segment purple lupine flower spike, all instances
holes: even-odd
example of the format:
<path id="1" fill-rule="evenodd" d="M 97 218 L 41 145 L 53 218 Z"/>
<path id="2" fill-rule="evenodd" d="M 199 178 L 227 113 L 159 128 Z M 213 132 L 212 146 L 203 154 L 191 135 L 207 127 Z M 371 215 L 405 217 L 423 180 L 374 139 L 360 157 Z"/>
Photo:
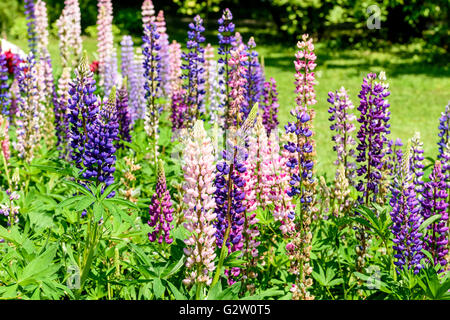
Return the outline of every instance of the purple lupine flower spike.
<path id="1" fill-rule="evenodd" d="M 101 108 L 93 121 L 87 124 L 87 140 L 85 144 L 83 156 L 83 164 L 86 169 L 82 174 L 83 178 L 88 179 L 94 178 L 97 183 L 103 183 L 107 186 L 111 185 L 114 181 L 115 164 L 116 160 L 114 143 L 117 139 L 119 130 L 119 126 L 117 117 L 116 96 L 116 88 L 112 87 L 109 98 L 106 102 L 102 102 Z"/>
<path id="2" fill-rule="evenodd" d="M 333 123 L 329 128 L 337 133 L 332 138 L 334 144 L 333 149 L 337 154 L 337 160 L 333 163 L 338 166 L 344 165 L 345 176 L 353 186 L 356 167 L 355 160 L 355 151 L 354 147 L 356 143 L 355 139 L 352 137 L 352 133 L 355 129 L 354 121 L 356 118 L 352 111 L 354 107 L 348 96 L 348 94 L 343 86 L 339 91 L 328 93 L 329 97 L 328 101 L 331 105 L 328 111 L 331 115 L 329 119 Z"/>
<path id="3" fill-rule="evenodd" d="M 37 52 L 37 45 L 36 24 L 35 7 L 34 0 L 24 0 L 25 11 L 27 22 L 28 20 L 27 24 L 28 30 L 27 28 L 28 38 L 28 45 L 31 53 L 32 52 L 35 56 Z"/>
<path id="4" fill-rule="evenodd" d="M 420 214 L 420 204 L 417 198 L 414 188 L 413 174 L 410 168 L 411 161 L 409 152 L 407 151 L 406 155 L 400 155 L 400 164 L 394 176 L 393 182 L 391 186 L 392 197 L 390 203 L 392 210 L 390 214 L 393 222 L 391 229 L 394 236 L 393 243 L 393 248 L 395 251 L 394 258 L 396 258 L 395 264 L 398 272 L 404 268 L 413 269 L 416 274 L 423 267 L 420 262 L 424 255 L 421 251 L 423 246 L 422 235 L 418 230 L 423 220 Z"/>
<path id="5" fill-rule="evenodd" d="M 157 241 L 161 244 L 164 240 L 168 245 L 174 241 L 170 236 L 170 231 L 174 226 L 170 224 L 173 220 L 173 214 L 174 210 L 172 206 L 171 196 L 167 189 L 163 163 L 161 160 L 159 160 L 157 169 L 158 175 L 155 194 L 154 192 L 149 209 L 150 220 L 148 221 L 149 227 L 154 227 L 154 231 L 150 232 L 148 235 L 150 241 L 153 242 Z"/>
<path id="6" fill-rule="evenodd" d="M 357 148 L 358 154 L 356 160 L 359 164 L 357 171 L 357 176 L 361 178 L 356 187 L 362 194 L 360 201 L 368 205 L 370 201 L 375 201 L 377 195 L 379 190 L 379 182 L 381 178 L 381 173 L 384 143 L 386 142 L 386 135 L 390 133 L 388 121 L 390 113 L 388 104 L 386 98 L 390 93 L 387 86 L 382 82 L 376 82 L 376 74 L 370 72 L 363 82 L 361 91 L 358 96 L 361 100 L 358 109 L 361 113 L 360 117 L 358 121 L 361 125 L 357 134 L 358 144 Z"/>
<path id="7" fill-rule="evenodd" d="M 415 190 L 418 196 L 423 192 L 423 188 L 424 182 L 422 178 L 424 173 L 423 170 L 425 165 L 421 162 L 424 160 L 423 152 L 424 153 L 423 147 L 423 143 L 420 139 L 420 134 L 418 131 L 411 140 L 411 146 L 409 151 L 411 156 L 410 157 L 410 167 L 409 165 L 410 170 L 413 175 L 413 181 L 415 186 Z"/>
<path id="8" fill-rule="evenodd" d="M 2 114 L 6 116 L 10 113 L 9 112 L 8 108 L 11 102 L 11 96 L 9 92 L 8 77 L 8 69 L 7 65 L 6 54 L 1 51 L 1 45 L 0 47 L 0 110 L 1 114 Z"/>
<path id="9" fill-rule="evenodd" d="M 447 225 L 448 217 L 447 207 L 449 206 L 447 199 L 448 195 L 446 191 L 446 184 L 442 170 L 442 163 L 437 159 L 430 177 L 430 181 L 424 184 L 424 190 L 420 199 L 422 207 L 421 212 L 424 220 L 436 215 L 441 215 L 441 217 L 428 226 L 425 232 L 424 243 L 424 249 L 431 253 L 433 260 L 432 262 L 435 266 L 440 265 L 441 267 L 440 271 L 443 271 L 443 267 L 447 264 L 446 257 L 448 250 L 447 246 L 448 242 L 448 231 L 449 229 Z"/>
<path id="10" fill-rule="evenodd" d="M 130 133 L 131 127 L 131 117 L 128 106 L 128 93 L 126 84 L 127 82 L 125 77 L 122 86 L 117 93 L 117 109 L 119 129 L 119 139 L 118 148 L 125 148 L 123 142 L 131 142 L 131 137 Z"/>
<path id="11" fill-rule="evenodd" d="M 182 65 L 182 69 L 188 72 L 182 76 L 183 79 L 187 79 L 187 83 L 184 87 L 186 94 L 186 98 L 185 102 L 188 108 L 187 120 L 192 126 L 196 119 L 205 113 L 204 98 L 205 93 L 204 86 L 205 82 L 204 73 L 205 72 L 204 67 L 205 62 L 204 55 L 204 48 L 200 45 L 206 40 L 202 34 L 206 30 L 203 26 L 203 21 L 199 15 L 194 17 L 194 22 L 189 24 L 188 38 L 187 45 L 188 53 L 182 52 L 182 59 L 186 62 Z"/>
<path id="12" fill-rule="evenodd" d="M 70 84 L 68 106 L 69 112 L 68 116 L 69 122 L 69 134 L 71 150 L 71 158 L 77 167 L 81 169 L 82 157 L 87 139 L 87 128 L 93 121 L 98 111 L 97 98 L 94 94 L 96 88 L 96 84 L 89 66 L 86 53 L 85 51 L 76 70 L 75 69 L 76 80 Z"/>
<path id="13" fill-rule="evenodd" d="M 261 74 L 259 71 L 261 67 L 258 60 L 258 54 L 256 50 L 254 50 L 256 44 L 253 37 L 248 40 L 247 49 L 248 58 L 245 64 L 247 68 L 247 71 L 245 76 L 247 80 L 246 87 L 246 105 L 243 109 L 243 121 L 247 118 L 248 114 L 255 103 L 260 101 L 264 83 L 264 79 L 261 78 Z"/>
<path id="14" fill-rule="evenodd" d="M 271 132 L 276 129 L 279 123 L 278 118 L 278 112 L 279 108 L 278 99 L 278 93 L 276 87 L 276 82 L 274 78 L 270 78 L 269 82 L 264 82 L 263 96 L 262 101 L 261 107 L 263 111 L 262 116 L 262 120 L 268 136 L 270 136 Z"/>

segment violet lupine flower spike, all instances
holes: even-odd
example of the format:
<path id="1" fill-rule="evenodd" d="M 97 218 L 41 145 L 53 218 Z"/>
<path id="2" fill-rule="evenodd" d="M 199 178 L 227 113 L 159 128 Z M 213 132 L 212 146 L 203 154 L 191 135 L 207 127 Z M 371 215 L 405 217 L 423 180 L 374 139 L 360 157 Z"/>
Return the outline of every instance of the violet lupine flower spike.
<path id="1" fill-rule="evenodd" d="M 348 96 L 348 94 L 343 86 L 339 91 L 328 93 L 329 97 L 328 102 L 332 105 L 328 111 L 331 115 L 329 119 L 333 123 L 329 128 L 337 133 L 331 138 L 335 144 L 332 149 L 337 152 L 337 160 L 335 161 L 335 165 L 339 166 L 343 163 L 345 172 L 345 176 L 349 181 L 353 185 L 356 167 L 355 161 L 355 150 L 353 146 L 356 145 L 356 140 L 352 137 L 352 133 L 355 129 L 354 121 L 356 118 L 352 111 L 354 107 Z M 339 174 L 336 171 L 336 176 Z"/>
<path id="2" fill-rule="evenodd" d="M 81 169 L 81 164 L 88 132 L 87 131 L 88 125 L 92 123 L 98 111 L 97 98 L 94 94 L 96 87 L 96 83 L 89 65 L 86 52 L 84 53 L 76 70 L 75 69 L 76 79 L 70 85 L 69 93 L 70 97 L 68 103 L 69 134 L 71 150 L 71 158 L 75 165 Z"/>
<path id="3" fill-rule="evenodd" d="M 188 272 L 186 277 L 183 281 L 184 284 L 189 285 L 205 283 L 206 285 L 210 285 L 212 280 L 211 274 L 215 269 L 214 258 L 215 260 L 215 234 L 216 230 L 213 223 L 216 218 L 215 209 L 214 195 L 215 189 L 213 185 L 214 181 L 214 165 L 213 146 L 211 140 L 207 135 L 203 125 L 203 121 L 197 120 L 194 125 L 192 137 L 188 139 L 183 155 L 185 163 L 183 168 L 185 180 L 184 188 L 184 202 L 186 205 L 184 211 L 184 216 L 187 222 L 183 225 L 190 233 L 190 237 L 184 241 L 188 247 L 183 250 L 187 256 L 186 265 Z"/>
<path id="4" fill-rule="evenodd" d="M 258 105 L 254 105 L 246 121 L 239 129 L 233 128 L 233 132 L 229 137 L 227 143 L 227 150 L 223 150 L 223 158 L 226 160 L 219 162 L 216 166 L 217 172 L 215 182 L 216 189 L 214 198 L 216 203 L 215 213 L 217 214 L 216 230 L 217 246 L 223 250 L 227 250 L 229 253 L 241 250 L 243 247 L 243 236 L 246 210 L 245 201 L 246 193 L 244 175 L 247 169 L 245 165 L 248 155 L 245 145 L 245 141 L 253 126 L 257 115 Z M 229 284 L 233 284 L 240 274 L 240 268 L 235 267 L 230 270 L 226 270 Z"/>
<path id="5" fill-rule="evenodd" d="M 422 207 L 421 212 L 424 220 L 436 215 L 441 215 L 441 217 L 435 221 L 426 228 L 424 240 L 424 249 L 431 253 L 433 260 L 432 262 L 434 266 L 440 265 L 441 267 L 440 271 L 443 271 L 443 269 L 447 263 L 446 256 L 448 253 L 448 231 L 449 229 L 447 225 L 448 217 L 448 213 L 446 210 L 449 205 L 447 202 L 446 184 L 442 170 L 442 163 L 437 159 L 430 177 L 430 181 L 424 184 L 424 190 L 420 199 Z"/>
<path id="6" fill-rule="evenodd" d="M 30 50 L 33 54 L 35 56 L 37 52 L 37 44 L 36 25 L 36 21 L 34 0 L 24 0 L 25 11 L 27 22 L 28 45 Z"/>
<path id="7" fill-rule="evenodd" d="M 187 45 L 188 53 L 183 52 L 182 57 L 185 62 L 182 67 L 187 73 L 182 76 L 183 79 L 187 79 L 187 83 L 184 87 L 186 94 L 186 100 L 185 102 L 188 108 L 188 113 L 187 115 L 189 124 L 192 126 L 195 121 L 204 114 L 204 97 L 205 93 L 204 86 L 205 82 L 204 75 L 204 65 L 205 61 L 204 56 L 204 48 L 200 45 L 206 40 L 202 34 L 206 30 L 203 26 L 203 21 L 199 15 L 194 17 L 194 22 L 189 24 L 188 38 Z"/>
<path id="8" fill-rule="evenodd" d="M 230 100 L 229 95 L 229 80 L 230 74 L 229 65 L 228 61 L 230 57 L 230 51 L 235 41 L 234 34 L 235 26 L 232 20 L 233 18 L 231 11 L 227 7 L 223 12 L 222 16 L 218 21 L 219 26 L 218 31 L 219 31 L 218 35 L 219 43 L 218 54 L 220 57 L 218 61 L 219 65 L 219 74 L 223 76 L 223 80 L 219 81 L 219 85 L 222 89 L 221 93 L 225 98 L 221 107 L 225 109 L 223 112 L 226 118 L 229 112 L 228 108 Z"/>
<path id="9" fill-rule="evenodd" d="M 261 77 L 260 69 L 261 67 L 258 60 L 258 54 L 256 50 L 254 50 L 256 44 L 253 37 L 248 40 L 247 49 L 248 58 L 245 64 L 247 68 L 246 77 L 247 81 L 246 86 L 246 99 L 247 103 L 245 108 L 243 110 L 243 116 L 244 120 L 245 120 L 252 107 L 256 102 L 260 102 L 260 98 L 262 93 L 264 81 Z"/>
<path id="10" fill-rule="evenodd" d="M 57 102 L 54 106 L 55 122 L 55 126 L 57 141 L 56 145 L 59 151 L 62 158 L 66 158 L 68 154 L 69 126 L 68 110 L 69 94 L 69 85 L 71 78 L 71 72 L 70 68 L 64 68 L 61 76 L 58 81 Z"/>
<path id="11" fill-rule="evenodd" d="M 312 269 L 309 262 L 312 234 L 310 228 L 312 217 L 312 206 L 314 202 L 314 191 L 316 183 L 313 175 L 315 148 L 315 144 L 313 139 L 312 120 L 315 114 L 312 106 L 316 103 L 314 87 L 315 83 L 314 70 L 316 66 L 313 41 L 305 33 L 297 44 L 299 50 L 296 55 L 295 67 L 296 71 L 295 80 L 297 96 L 296 101 L 296 106 L 290 113 L 296 118 L 296 122 L 289 123 L 285 126 L 288 142 L 283 146 L 291 154 L 286 164 L 289 169 L 291 177 L 289 196 L 300 200 L 299 207 L 299 218 L 295 220 L 295 229 L 292 242 L 288 243 L 286 249 L 291 258 L 291 270 L 296 276 L 293 293 L 293 299 L 314 299 L 307 290 L 312 284 L 312 280 L 310 276 Z M 290 218 L 295 219 L 295 212 L 292 212 Z"/>
<path id="12" fill-rule="evenodd" d="M 117 147 L 120 148 L 125 148 L 124 142 L 131 142 L 131 137 L 130 133 L 131 127 L 131 116 L 129 112 L 128 101 L 128 93 L 126 84 L 127 82 L 125 77 L 122 86 L 117 93 L 117 115 L 118 119 L 117 119 L 119 126 L 119 137 Z"/>
<path id="13" fill-rule="evenodd" d="M 443 159 L 443 155 L 445 148 L 446 150 L 447 145 L 450 141 L 450 102 L 445 106 L 445 111 L 441 113 L 441 116 L 439 120 L 439 133 L 438 135 L 440 139 L 439 144 L 438 142 L 439 150 L 438 159 Z"/>
<path id="14" fill-rule="evenodd" d="M 148 221 L 149 227 L 154 227 L 154 231 L 148 234 L 149 240 L 152 242 L 158 241 L 161 245 L 163 241 L 169 244 L 173 242 L 173 240 L 170 236 L 170 230 L 173 229 L 173 225 L 169 224 L 173 221 L 173 211 L 171 197 L 169 192 L 167 189 L 163 163 L 161 160 L 158 160 L 157 173 L 158 176 L 156 186 L 156 190 L 152 197 L 151 203 L 149 209 L 150 220 Z"/>
<path id="15" fill-rule="evenodd" d="M 88 179 L 94 178 L 97 184 L 104 183 L 106 187 L 110 185 L 114 182 L 114 178 L 113 174 L 115 170 L 115 164 L 116 160 L 114 143 L 117 139 L 119 130 L 119 126 L 117 117 L 116 96 L 116 90 L 113 86 L 108 100 L 101 103 L 101 108 L 92 122 L 87 124 L 87 139 L 84 147 L 83 160 L 83 164 L 86 169 L 82 174 L 83 178 Z"/>
<path id="16" fill-rule="evenodd" d="M 278 114 L 279 105 L 278 102 L 278 94 L 276 86 L 276 82 L 274 78 L 270 78 L 269 82 L 264 82 L 264 86 L 262 96 L 262 104 L 261 104 L 263 124 L 267 132 L 268 136 L 270 136 L 271 132 L 277 128 L 279 123 L 277 114 Z"/>
<path id="17" fill-rule="evenodd" d="M 390 131 L 388 122 L 390 113 L 389 110 L 389 104 L 385 98 L 389 95 L 388 86 L 382 82 L 376 82 L 376 74 L 371 73 L 363 80 L 362 88 L 358 96 L 361 100 L 358 109 L 361 113 L 360 117 L 358 121 L 361 125 L 357 134 L 358 142 L 357 151 L 359 152 L 356 159 L 359 164 L 357 171 L 357 176 L 361 178 L 356 187 L 362 194 L 359 200 L 369 206 L 370 201 L 375 201 L 379 190 L 379 181 L 381 177 L 381 173 L 384 143 L 386 142 L 386 136 Z"/>
<path id="18" fill-rule="evenodd" d="M 152 156 L 155 163 L 155 169 L 156 167 L 156 161 L 158 154 L 158 125 L 159 121 L 160 107 L 157 102 L 157 98 L 160 90 L 160 70 L 161 68 L 159 52 L 160 47 L 158 43 L 158 40 L 160 36 L 154 23 L 150 23 L 145 28 L 143 39 L 143 53 L 145 57 L 144 66 L 145 71 L 144 76 L 146 80 L 144 87 L 146 91 L 146 100 L 145 125 L 144 127 L 147 134 L 151 140 Z"/>
<path id="19" fill-rule="evenodd" d="M 415 273 L 418 273 L 422 267 L 420 263 L 423 256 L 422 251 L 422 234 L 418 231 L 423 220 L 420 214 L 420 204 L 417 199 L 414 187 L 413 176 L 410 167 L 411 161 L 409 151 L 404 155 L 400 156 L 401 163 L 397 173 L 394 177 L 391 187 L 392 196 L 390 200 L 390 204 L 392 208 L 390 215 L 393 222 L 391 229 L 394 237 L 393 241 L 394 243 L 393 248 L 395 251 L 394 258 L 396 258 L 395 264 L 398 272 L 404 268 L 413 269 Z"/>
<path id="20" fill-rule="evenodd" d="M 161 87 L 160 94 L 165 98 L 172 96 L 170 91 L 171 87 L 170 80 L 170 62 L 169 41 L 169 37 L 166 31 L 166 24 L 164 16 L 164 12 L 162 10 L 157 14 L 155 25 L 156 23 L 158 33 L 160 34 L 159 43 L 160 49 L 159 53 L 161 60 L 161 72 L 160 76 L 161 80 Z"/>
<path id="21" fill-rule="evenodd" d="M 11 103 L 11 96 L 9 92 L 8 77 L 8 69 L 6 55 L 7 54 L 3 53 L 0 45 L 0 113 L 6 116 L 10 115 L 9 114 L 9 107 Z"/>

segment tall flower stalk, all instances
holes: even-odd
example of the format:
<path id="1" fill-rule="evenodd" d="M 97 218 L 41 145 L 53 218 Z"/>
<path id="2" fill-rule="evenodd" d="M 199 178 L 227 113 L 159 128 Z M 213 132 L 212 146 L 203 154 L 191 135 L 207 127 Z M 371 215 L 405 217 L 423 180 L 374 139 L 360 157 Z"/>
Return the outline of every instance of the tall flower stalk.
<path id="1" fill-rule="evenodd" d="M 311 231 L 312 209 L 314 197 L 315 180 L 313 176 L 315 143 L 313 139 L 312 120 L 315 114 L 312 106 L 316 103 L 314 86 L 315 80 L 314 70 L 316 66 L 314 48 L 311 38 L 305 34 L 297 44 L 298 51 L 296 55 L 295 67 L 296 71 L 295 80 L 297 96 L 296 101 L 296 107 L 291 111 L 291 115 L 296 118 L 296 122 L 290 122 L 285 126 L 288 142 L 283 147 L 291 154 L 286 164 L 291 176 L 290 187 L 288 195 L 299 200 L 299 214 L 295 222 L 295 229 L 292 241 L 288 243 L 286 248 L 291 260 L 291 271 L 296 277 L 293 293 L 293 299 L 313 299 L 307 289 L 313 284 L 310 276 L 312 269 L 309 262 L 310 256 L 312 235 Z"/>
<path id="2" fill-rule="evenodd" d="M 185 181 L 184 187 L 184 202 L 187 206 L 184 210 L 184 214 L 186 221 L 184 225 L 186 229 L 190 232 L 190 236 L 185 241 L 187 246 L 184 250 L 187 257 L 186 264 L 188 271 L 187 275 L 183 282 L 187 285 L 197 284 L 199 286 L 202 284 L 210 285 L 212 281 L 212 273 L 215 269 L 215 234 L 216 230 L 213 223 L 216 218 L 214 197 L 214 165 L 213 146 L 211 140 L 207 135 L 201 120 L 197 120 L 194 125 L 192 137 L 188 139 L 184 153 L 184 158 L 185 164 L 183 168 Z"/>
<path id="3" fill-rule="evenodd" d="M 151 155 L 155 163 L 155 169 L 156 167 L 156 161 L 158 154 L 158 129 L 160 106 L 157 101 L 157 99 L 160 89 L 160 78 L 161 68 L 159 52 L 160 48 L 158 41 L 160 36 L 154 23 L 151 23 L 146 26 L 143 38 L 143 53 L 145 57 L 144 66 L 145 71 L 144 76 L 146 80 L 144 87 L 146 91 L 146 99 L 145 130 L 151 141 Z"/>
<path id="4" fill-rule="evenodd" d="M 341 163 L 344 166 L 345 176 L 352 185 L 355 174 L 356 167 L 355 158 L 355 150 L 353 146 L 357 144 L 351 133 L 355 130 L 354 121 L 356 118 L 352 111 L 354 107 L 348 96 L 348 94 L 343 86 L 339 91 L 328 93 L 329 97 L 328 101 L 331 105 L 328 111 L 331 115 L 329 119 L 332 123 L 330 129 L 336 132 L 332 139 L 334 143 L 333 149 L 337 154 L 337 159 L 334 164 L 340 167 Z"/>

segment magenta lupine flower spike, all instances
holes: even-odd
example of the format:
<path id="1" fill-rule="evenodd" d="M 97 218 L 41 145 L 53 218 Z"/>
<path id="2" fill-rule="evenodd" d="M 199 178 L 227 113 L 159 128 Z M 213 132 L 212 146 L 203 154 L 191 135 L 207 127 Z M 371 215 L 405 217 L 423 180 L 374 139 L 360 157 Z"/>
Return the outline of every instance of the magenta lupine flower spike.
<path id="1" fill-rule="evenodd" d="M 184 188 L 184 201 L 185 205 L 184 216 L 187 222 L 183 225 L 190 233 L 189 239 L 184 240 L 187 246 L 184 250 L 187 257 L 186 264 L 188 271 L 186 278 L 182 282 L 188 285 L 205 283 L 209 286 L 212 280 L 211 274 L 215 268 L 214 264 L 216 241 L 215 234 L 216 230 L 212 222 L 217 218 L 214 210 L 215 206 L 214 195 L 215 188 L 213 184 L 215 176 L 214 173 L 215 168 L 214 165 L 213 146 L 211 140 L 207 135 L 203 125 L 203 121 L 197 119 L 193 129 L 193 135 L 188 140 L 184 150 L 184 158 L 185 164 L 183 168 L 185 181 Z"/>
<path id="2" fill-rule="evenodd" d="M 355 148 L 356 142 L 351 133 L 355 130 L 354 122 L 356 118 L 352 111 L 354 107 L 348 96 L 347 92 L 343 86 L 339 91 L 328 93 L 329 97 L 328 101 L 331 105 L 328 111 L 331 115 L 329 119 L 332 123 L 330 129 L 336 132 L 332 139 L 334 143 L 333 149 L 337 154 L 337 160 L 333 163 L 337 166 L 344 165 L 345 177 L 349 180 L 350 184 L 353 184 L 353 180 L 356 168 L 355 157 Z"/>
<path id="3" fill-rule="evenodd" d="M 424 245 L 424 249 L 431 253 L 433 259 L 432 263 L 436 266 L 439 265 L 443 268 L 447 263 L 445 258 L 448 251 L 447 245 L 448 243 L 448 231 L 449 229 L 447 225 L 448 217 L 447 207 L 450 205 L 447 202 L 446 184 L 442 170 L 442 165 L 439 159 L 436 163 L 430 176 L 430 181 L 424 184 L 424 190 L 420 199 L 422 207 L 421 212 L 424 220 L 425 220 L 435 215 L 441 215 L 441 217 L 428 226 L 425 232 Z"/>
<path id="4" fill-rule="evenodd" d="M 390 115 L 389 104 L 385 98 L 389 96 L 388 85 L 382 80 L 386 80 L 380 72 L 380 82 L 376 82 L 376 74 L 371 73 L 363 80 L 362 89 L 358 96 L 361 100 L 358 109 L 361 113 L 360 117 L 358 121 L 361 125 L 357 134 L 358 142 L 357 151 L 359 152 L 356 159 L 359 164 L 357 174 L 360 179 L 356 187 L 363 195 L 359 200 L 367 205 L 371 201 L 375 201 L 379 190 L 379 182 L 381 177 L 381 173 L 384 144 L 387 142 L 386 135 L 390 133 L 388 121 Z"/>
<path id="5" fill-rule="evenodd" d="M 226 116 L 226 129 L 236 125 L 238 126 L 242 125 L 244 119 L 242 111 L 246 106 L 247 103 L 246 98 L 246 85 L 247 81 L 245 76 L 247 69 L 244 64 L 248 59 L 245 48 L 243 44 L 231 50 L 230 57 L 228 63 L 230 70 L 229 86 L 230 90 L 230 96 L 228 112 Z"/>
<path id="6" fill-rule="evenodd" d="M 169 224 L 173 221 L 173 215 L 174 210 L 172 207 L 171 197 L 166 185 L 166 181 L 163 163 L 160 159 L 157 167 L 158 177 L 156 185 L 156 190 L 152 197 L 149 209 L 150 220 L 148 221 L 149 227 L 154 227 L 154 231 L 150 232 L 148 235 L 150 241 L 153 242 L 157 241 L 161 244 L 164 240 L 168 245 L 174 241 L 170 236 L 170 230 L 173 229 L 173 225 Z"/>
<path id="7" fill-rule="evenodd" d="M 277 115 L 279 107 L 278 100 L 278 94 L 276 86 L 276 82 L 274 78 L 270 78 L 270 81 L 264 82 L 262 97 L 262 102 L 261 107 L 262 111 L 263 123 L 268 135 L 270 135 L 272 131 L 276 129 L 279 123 Z"/>

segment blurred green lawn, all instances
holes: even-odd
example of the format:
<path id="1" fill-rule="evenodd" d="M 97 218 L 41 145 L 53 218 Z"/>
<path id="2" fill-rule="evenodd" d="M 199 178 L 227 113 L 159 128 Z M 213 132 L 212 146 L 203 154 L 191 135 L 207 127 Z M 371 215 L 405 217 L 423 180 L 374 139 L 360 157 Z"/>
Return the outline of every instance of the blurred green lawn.
<path id="1" fill-rule="evenodd" d="M 333 177 L 335 155 L 332 150 L 331 135 L 328 118 L 328 92 L 338 89 L 342 86 L 346 88 L 355 107 L 355 113 L 360 100 L 357 97 L 363 78 L 367 73 L 385 71 L 391 90 L 391 94 L 388 99 L 391 105 L 391 139 L 401 138 L 406 145 L 407 140 L 413 136 L 415 132 L 419 131 L 424 142 L 425 156 L 435 157 L 437 153 L 438 131 L 438 123 L 440 114 L 450 100 L 450 75 L 449 68 L 421 62 L 420 52 L 410 47 L 396 45 L 382 52 L 346 49 L 347 50 L 331 50 L 319 43 L 316 45 L 317 61 L 316 78 L 318 83 L 316 87 L 317 100 L 315 125 L 318 161 L 317 168 L 318 173 Z M 273 77 L 277 82 L 280 106 L 279 117 L 281 131 L 285 123 L 290 120 L 289 111 L 295 104 L 294 65 L 295 43 L 290 47 L 275 45 L 258 46 L 257 49 L 264 60 L 267 79 Z M 57 76 L 61 73 L 59 49 L 57 39 L 51 39 L 49 49 L 53 59 L 54 71 Z M 83 46 L 92 59 L 96 50 L 96 40 L 84 36 Z M 26 49 L 26 40 L 18 41 L 11 41 Z M 115 39 L 117 44 L 121 39 Z M 120 51 L 117 56 L 120 60 Z M 141 41 L 136 38 L 138 44 Z"/>

